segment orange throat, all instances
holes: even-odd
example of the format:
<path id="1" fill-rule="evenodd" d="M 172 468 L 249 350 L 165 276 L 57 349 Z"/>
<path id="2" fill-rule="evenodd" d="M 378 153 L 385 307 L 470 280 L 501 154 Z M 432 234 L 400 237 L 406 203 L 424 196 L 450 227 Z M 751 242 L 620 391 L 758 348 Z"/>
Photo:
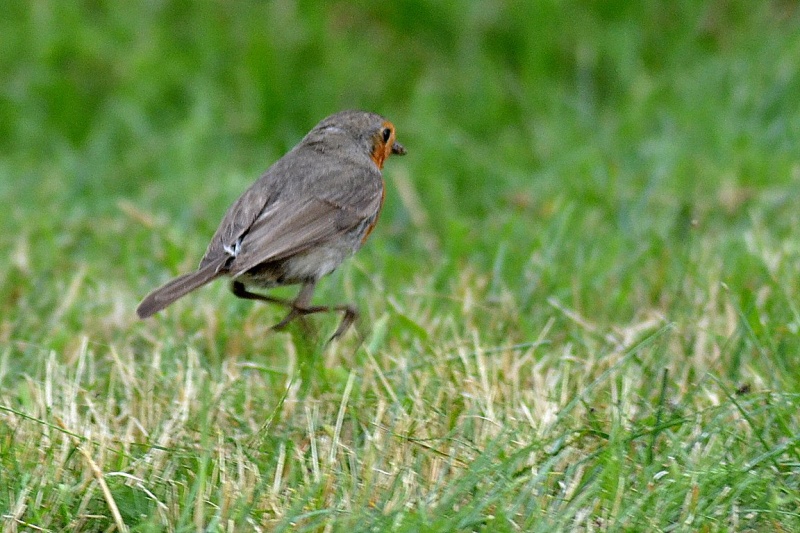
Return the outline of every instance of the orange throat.
<path id="1" fill-rule="evenodd" d="M 393 131 L 387 142 L 379 137 L 376 138 L 373 144 L 373 150 L 371 154 L 372 159 L 380 170 L 382 170 L 385 161 L 392 152 L 392 148 L 395 140 L 394 127 L 391 122 L 387 121 L 383 123 L 383 128 L 389 128 Z"/>
<path id="2" fill-rule="evenodd" d="M 376 145 L 371 155 L 372 160 L 373 160 L 378 168 L 382 171 L 386 157 L 385 151 L 382 146 Z"/>

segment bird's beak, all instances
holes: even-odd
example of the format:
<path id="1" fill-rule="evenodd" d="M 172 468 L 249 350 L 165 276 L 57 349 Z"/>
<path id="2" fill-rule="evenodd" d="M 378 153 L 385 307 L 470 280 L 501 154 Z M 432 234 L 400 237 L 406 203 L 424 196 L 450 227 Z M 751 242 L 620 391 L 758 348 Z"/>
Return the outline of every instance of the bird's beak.
<path id="1" fill-rule="evenodd" d="M 407 152 L 406 148 L 401 144 L 400 143 L 395 141 L 392 146 L 392 151 L 391 149 L 392 154 L 401 155 L 405 155 Z"/>

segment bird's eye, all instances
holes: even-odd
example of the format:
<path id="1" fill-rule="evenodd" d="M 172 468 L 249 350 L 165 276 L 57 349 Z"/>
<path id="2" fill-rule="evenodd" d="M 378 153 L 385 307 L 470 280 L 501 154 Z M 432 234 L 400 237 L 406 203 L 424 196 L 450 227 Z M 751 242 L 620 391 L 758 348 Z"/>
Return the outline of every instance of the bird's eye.
<path id="1" fill-rule="evenodd" d="M 387 144 L 389 140 L 392 132 L 390 128 L 385 128 L 382 130 L 382 134 L 383 142 Z"/>

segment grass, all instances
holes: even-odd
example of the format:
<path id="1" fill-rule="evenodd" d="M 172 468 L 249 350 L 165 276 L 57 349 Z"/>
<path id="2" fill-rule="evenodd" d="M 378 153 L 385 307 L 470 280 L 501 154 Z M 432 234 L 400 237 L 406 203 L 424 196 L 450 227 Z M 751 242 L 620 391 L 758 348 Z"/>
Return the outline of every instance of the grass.
<path id="1" fill-rule="evenodd" d="M 800 529 L 800 378 L 794 367 L 800 348 L 799 99 L 800 18 L 789 2 L 482 2 L 304 3 L 11 2 L 0 24 L 0 184 L 0 252 L 7 260 L 0 274 L 0 507 L 4 531 L 792 531 Z M 363 312 L 359 330 L 325 349 L 338 317 L 312 317 L 313 334 L 269 331 L 283 311 L 234 299 L 221 282 L 191 294 L 151 320 L 138 321 L 133 311 L 143 294 L 171 276 L 194 268 L 227 205 L 324 115 L 349 107 L 372 109 L 392 119 L 410 155 L 386 163 L 387 205 L 367 247 L 319 286 L 318 302 L 355 301 Z"/>

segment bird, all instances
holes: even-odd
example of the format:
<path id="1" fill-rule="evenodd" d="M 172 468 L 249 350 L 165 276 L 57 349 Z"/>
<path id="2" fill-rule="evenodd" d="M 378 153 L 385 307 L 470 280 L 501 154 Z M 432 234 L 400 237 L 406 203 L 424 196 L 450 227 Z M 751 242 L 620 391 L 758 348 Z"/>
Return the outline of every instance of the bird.
<path id="1" fill-rule="evenodd" d="M 396 140 L 395 126 L 380 114 L 349 109 L 324 118 L 295 146 L 267 169 L 227 210 L 196 270 L 177 277 L 149 293 L 135 310 L 142 320 L 155 314 L 180 298 L 220 277 L 230 277 L 230 290 L 236 297 L 278 304 L 289 308 L 289 313 L 272 328 L 280 331 L 296 318 L 319 312 L 342 312 L 342 320 L 330 340 L 340 337 L 358 317 L 358 308 L 350 303 L 331 306 L 311 305 L 314 290 L 320 279 L 334 271 L 343 261 L 361 248 L 376 225 L 385 197 L 385 185 L 382 174 L 384 163 L 392 155 L 406 155 L 407 149 Z M 253 290 L 300 284 L 298 294 L 292 300 L 279 298 Z"/>

